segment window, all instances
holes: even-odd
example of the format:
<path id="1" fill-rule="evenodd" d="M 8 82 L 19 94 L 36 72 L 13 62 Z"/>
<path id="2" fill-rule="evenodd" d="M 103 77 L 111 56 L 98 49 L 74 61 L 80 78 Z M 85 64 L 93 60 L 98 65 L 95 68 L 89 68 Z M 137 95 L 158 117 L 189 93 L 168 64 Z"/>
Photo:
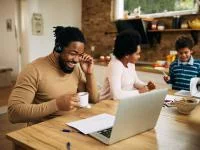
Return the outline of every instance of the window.
<path id="1" fill-rule="evenodd" d="M 116 0 L 116 5 L 114 6 L 118 7 L 114 10 L 119 11 L 115 13 L 117 14 L 116 19 L 124 18 L 124 14 L 127 13 L 128 13 L 130 17 L 134 17 L 138 16 L 145 17 L 157 17 L 170 16 L 181 15 L 190 14 L 194 14 L 198 12 L 198 7 L 197 2 L 199 2 L 199 0 Z"/>

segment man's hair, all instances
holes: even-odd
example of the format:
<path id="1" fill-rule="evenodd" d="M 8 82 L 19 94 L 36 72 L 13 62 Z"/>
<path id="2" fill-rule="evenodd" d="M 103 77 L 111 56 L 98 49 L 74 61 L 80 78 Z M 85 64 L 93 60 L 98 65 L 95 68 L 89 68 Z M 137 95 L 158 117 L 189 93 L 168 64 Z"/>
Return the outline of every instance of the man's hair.
<path id="1" fill-rule="evenodd" d="M 115 41 L 113 54 L 117 57 L 116 58 L 120 59 L 127 55 L 129 55 L 135 53 L 137 50 L 137 46 L 141 44 L 141 38 L 140 34 L 136 31 L 134 30 L 128 29 L 123 31 L 118 34 Z"/>
<path id="2" fill-rule="evenodd" d="M 175 43 L 175 48 L 178 52 L 181 48 L 190 48 L 188 49 L 192 50 L 194 44 L 193 40 L 188 36 L 182 35 L 178 37 Z"/>
<path id="3" fill-rule="evenodd" d="M 68 27 L 56 26 L 58 27 L 53 27 L 55 28 L 54 33 L 55 39 L 56 37 L 55 42 L 55 46 L 58 42 L 60 45 L 60 46 L 64 47 L 68 46 L 71 42 L 78 41 L 84 43 L 85 43 L 85 39 L 83 34 L 78 28 L 74 27 Z"/>

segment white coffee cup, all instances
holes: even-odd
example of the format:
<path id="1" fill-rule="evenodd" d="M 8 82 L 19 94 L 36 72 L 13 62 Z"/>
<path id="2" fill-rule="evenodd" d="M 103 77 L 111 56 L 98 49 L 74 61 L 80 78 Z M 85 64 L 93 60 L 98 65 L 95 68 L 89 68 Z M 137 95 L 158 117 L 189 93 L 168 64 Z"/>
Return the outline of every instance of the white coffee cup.
<path id="1" fill-rule="evenodd" d="M 89 96 L 88 92 L 79 92 L 78 94 L 80 101 L 80 107 L 87 107 L 88 106 Z"/>

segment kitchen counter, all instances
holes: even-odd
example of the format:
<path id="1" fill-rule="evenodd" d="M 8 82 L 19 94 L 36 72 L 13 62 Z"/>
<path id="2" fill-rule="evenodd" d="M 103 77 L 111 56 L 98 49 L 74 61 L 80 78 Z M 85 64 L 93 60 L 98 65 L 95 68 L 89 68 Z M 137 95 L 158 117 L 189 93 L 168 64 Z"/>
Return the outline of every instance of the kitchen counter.
<path id="1" fill-rule="evenodd" d="M 154 69 L 153 65 L 152 67 L 153 63 L 149 62 L 143 62 L 139 61 L 135 66 L 136 66 L 136 70 L 139 71 L 153 73 L 159 74 L 163 74 L 162 71 Z M 107 66 L 109 62 L 108 61 L 104 61 L 96 60 L 94 62 L 95 65 L 103 66 Z M 169 70 L 169 68 L 164 68 L 163 66 L 163 69 L 161 68 L 164 72 L 168 74 Z"/>

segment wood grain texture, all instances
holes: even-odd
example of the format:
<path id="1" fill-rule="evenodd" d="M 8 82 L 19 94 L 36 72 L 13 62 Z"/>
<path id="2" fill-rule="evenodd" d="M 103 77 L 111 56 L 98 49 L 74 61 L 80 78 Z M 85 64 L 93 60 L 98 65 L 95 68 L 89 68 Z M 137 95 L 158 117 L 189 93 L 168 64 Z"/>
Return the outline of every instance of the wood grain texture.
<path id="1" fill-rule="evenodd" d="M 80 109 L 75 111 L 67 112 L 61 117 L 58 117 L 26 128 L 7 134 L 8 139 L 10 139 L 15 145 L 17 150 L 21 148 L 28 149 L 37 149 L 46 150 L 61 149 L 65 150 L 67 141 L 71 143 L 71 149 L 74 150 L 127 150 L 138 149 L 136 150 L 144 149 L 157 150 L 155 149 L 164 150 L 174 149 L 179 150 L 200 150 L 200 135 L 195 131 L 187 125 L 188 121 L 188 116 L 182 115 L 177 112 L 175 108 L 162 108 L 161 114 L 158 121 L 156 126 L 154 129 L 135 136 L 119 142 L 110 146 L 104 144 L 87 135 L 83 135 L 79 133 L 78 134 L 74 128 L 73 130 L 76 132 L 67 133 L 60 131 L 64 128 L 71 129 L 71 128 L 65 125 L 65 123 L 85 118 L 102 113 L 115 114 L 118 103 L 117 101 L 106 100 L 99 103 L 95 105 L 90 109 Z"/>

